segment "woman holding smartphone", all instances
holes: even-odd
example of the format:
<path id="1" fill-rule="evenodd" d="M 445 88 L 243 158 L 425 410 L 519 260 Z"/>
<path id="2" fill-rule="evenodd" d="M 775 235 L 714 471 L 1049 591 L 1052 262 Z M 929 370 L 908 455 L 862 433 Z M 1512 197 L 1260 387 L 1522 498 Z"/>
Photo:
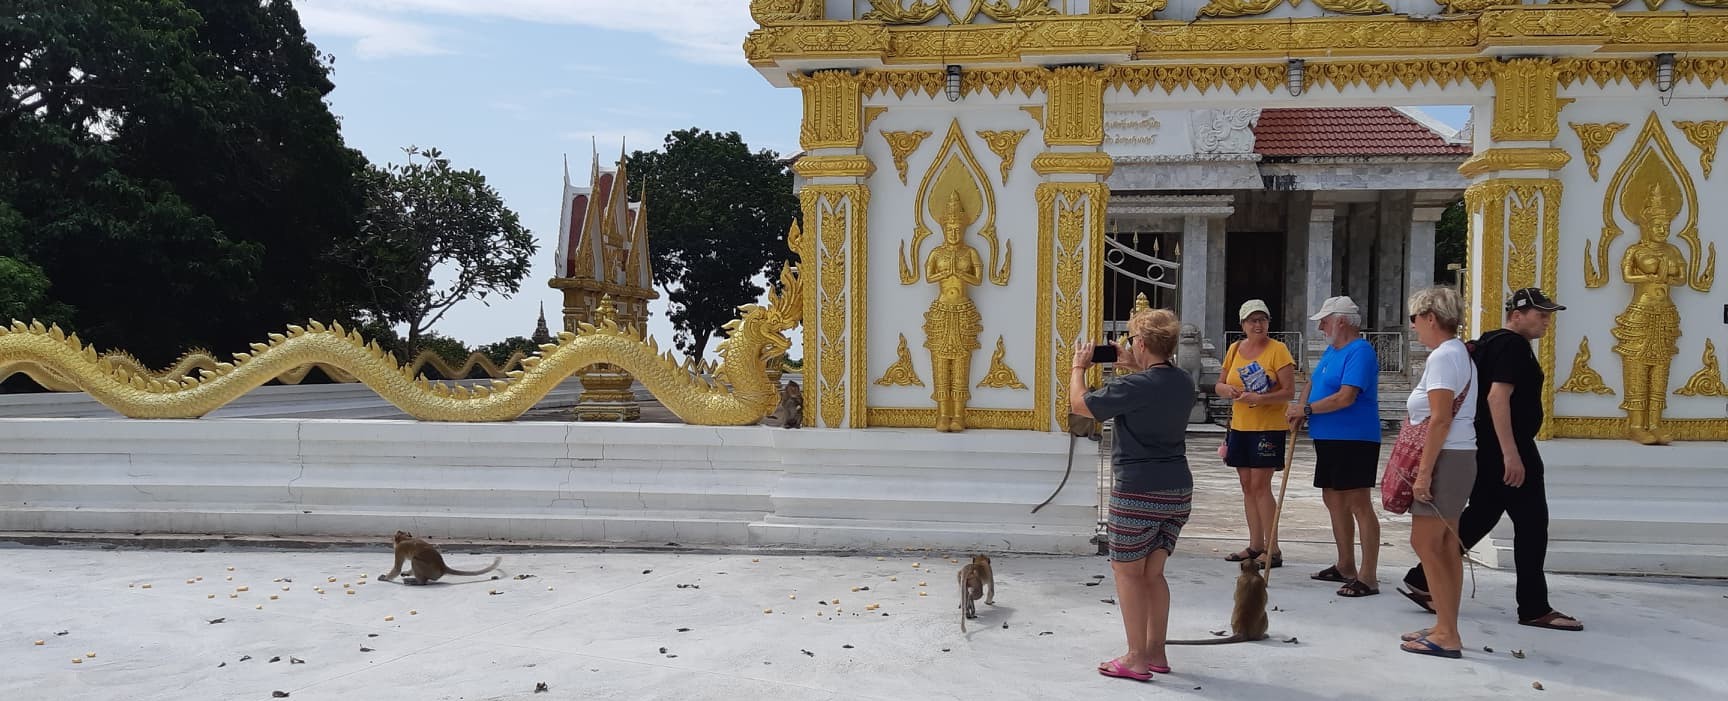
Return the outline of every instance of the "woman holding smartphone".
<path id="1" fill-rule="evenodd" d="M 1127 652 L 1097 666 L 1104 676 L 1148 682 L 1154 673 L 1171 673 L 1165 645 L 1171 601 L 1163 569 L 1190 514 L 1193 483 L 1185 452 L 1185 430 L 1194 385 L 1191 375 L 1172 364 L 1179 335 L 1178 317 L 1169 310 L 1155 309 L 1138 312 L 1129 321 L 1130 338 L 1118 348 L 1117 367 L 1130 371 L 1089 392 L 1085 377 L 1094 360 L 1094 345 L 1082 339 L 1074 347 L 1068 396 L 1072 414 L 1102 420 L 1114 419 L 1113 480 L 1108 512 L 1108 541 L 1119 609 L 1126 632 Z"/>

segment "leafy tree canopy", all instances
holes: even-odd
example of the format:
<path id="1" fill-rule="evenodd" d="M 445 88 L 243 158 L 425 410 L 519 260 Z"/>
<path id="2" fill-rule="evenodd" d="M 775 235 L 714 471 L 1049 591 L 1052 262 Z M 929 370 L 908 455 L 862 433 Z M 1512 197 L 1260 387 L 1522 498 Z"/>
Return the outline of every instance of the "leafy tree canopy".
<path id="1" fill-rule="evenodd" d="M 779 263 L 792 258 L 784 238 L 789 224 L 798 215 L 798 202 L 792 191 L 792 174 L 776 153 L 766 150 L 752 152 L 737 132 L 721 133 L 689 128 L 668 134 L 660 151 L 631 153 L 627 161 L 631 181 L 647 194 L 650 247 L 655 283 L 667 291 L 669 316 L 676 330 L 675 343 L 684 353 L 699 358 L 712 337 L 738 315 L 737 306 L 757 301 L 764 291 L 753 279 L 763 274 L 776 281 Z"/>

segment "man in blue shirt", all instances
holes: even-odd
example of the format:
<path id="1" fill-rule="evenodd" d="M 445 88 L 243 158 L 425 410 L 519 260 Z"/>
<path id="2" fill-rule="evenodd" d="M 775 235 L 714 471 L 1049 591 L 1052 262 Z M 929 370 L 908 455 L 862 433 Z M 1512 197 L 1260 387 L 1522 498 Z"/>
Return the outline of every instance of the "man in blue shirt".
<path id="1" fill-rule="evenodd" d="M 1347 296 L 1329 297 L 1312 317 L 1328 345 L 1311 375 L 1307 400 L 1290 408 L 1288 415 L 1296 425 L 1306 419 L 1316 455 L 1315 487 L 1321 489 L 1329 515 L 1337 551 L 1337 563 L 1313 575 L 1312 579 L 1343 583 L 1337 595 L 1352 598 L 1378 594 L 1377 565 L 1380 530 L 1371 495 L 1378 472 L 1381 433 L 1377 399 L 1378 363 L 1374 348 L 1360 336 L 1361 316 L 1359 307 Z M 1362 553 L 1359 567 L 1354 553 L 1356 532 L 1360 531 Z"/>

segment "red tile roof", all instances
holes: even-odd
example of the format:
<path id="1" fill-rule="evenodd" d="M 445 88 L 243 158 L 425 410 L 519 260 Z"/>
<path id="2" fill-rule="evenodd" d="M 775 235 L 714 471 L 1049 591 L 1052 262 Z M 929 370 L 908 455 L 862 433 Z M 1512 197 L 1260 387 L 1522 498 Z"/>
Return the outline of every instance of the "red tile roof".
<path id="1" fill-rule="evenodd" d="M 1263 110 L 1254 131 L 1256 139 L 1255 152 L 1270 157 L 1403 156 L 1440 155 L 1468 156 L 1473 152 L 1470 145 L 1449 142 L 1440 134 L 1400 111 L 1389 107 L 1352 107 L 1348 108 L 1295 108 Z"/>

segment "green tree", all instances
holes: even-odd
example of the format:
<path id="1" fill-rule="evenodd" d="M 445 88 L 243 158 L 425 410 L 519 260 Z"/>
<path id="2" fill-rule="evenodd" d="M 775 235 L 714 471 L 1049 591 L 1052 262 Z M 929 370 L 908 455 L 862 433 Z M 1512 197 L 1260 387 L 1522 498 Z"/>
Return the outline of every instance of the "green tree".
<path id="1" fill-rule="evenodd" d="M 419 339 L 421 351 L 416 351 L 415 356 L 425 349 L 431 351 L 452 365 L 460 367 L 465 362 L 472 352 L 468 347 L 459 340 L 432 332 L 427 332 Z M 436 371 L 427 369 L 426 374 L 435 375 Z M 412 362 L 413 357 L 409 357 L 408 362 Z M 446 379 L 464 379 L 462 378 L 442 378 Z"/>
<path id="2" fill-rule="evenodd" d="M 234 350 L 291 321 L 313 317 L 348 320 L 365 283 L 356 270 L 329 255 L 337 243 L 356 234 L 362 202 L 357 178 L 365 160 L 343 144 L 336 120 L 322 99 L 331 91 L 329 60 L 307 41 L 296 12 L 287 0 L 14 0 L 0 16 L 0 145 L 0 198 L 15 216 L 13 242 L 0 242 L 0 255 L 29 266 L 34 293 L 10 298 L 23 315 L 51 317 L 101 345 L 125 347 L 150 364 L 164 363 L 188 345 Z"/>
<path id="3" fill-rule="evenodd" d="M 367 276 L 367 286 L 373 293 L 367 306 L 373 318 L 408 325 L 407 346 L 412 354 L 421 348 L 421 337 L 456 304 L 471 297 L 482 301 L 494 294 L 507 298 L 518 291 L 537 249 L 531 234 L 477 170 L 455 170 L 439 150 L 408 147 L 406 164 L 371 168 L 366 178 L 366 213 L 361 235 L 345 251 Z"/>
<path id="4" fill-rule="evenodd" d="M 737 132 L 718 133 L 689 128 L 668 134 L 660 151 L 632 153 L 627 160 L 631 181 L 647 192 L 650 248 L 655 282 L 666 292 L 670 320 L 676 330 L 674 341 L 680 350 L 693 357 L 701 357 L 710 339 L 737 315 L 737 306 L 757 301 L 765 290 L 753 280 L 764 273 L 773 281 L 780 263 L 792 257 L 784 240 L 788 224 L 799 214 L 790 171 L 774 151 L 751 151 Z"/>
<path id="5" fill-rule="evenodd" d="M 513 353 L 519 351 L 526 355 L 531 355 L 538 351 L 538 346 L 529 338 L 518 336 L 513 336 L 499 342 L 478 346 L 474 350 L 487 356 L 492 362 L 501 366 L 506 362 Z"/>
<path id="6" fill-rule="evenodd" d="M 1455 280 L 1455 273 L 1447 268 L 1452 264 L 1464 265 L 1466 261 L 1468 230 L 1468 223 L 1463 201 L 1454 203 L 1446 208 L 1436 226 L 1436 247 L 1434 279 L 1437 283 L 1451 285 Z"/>

